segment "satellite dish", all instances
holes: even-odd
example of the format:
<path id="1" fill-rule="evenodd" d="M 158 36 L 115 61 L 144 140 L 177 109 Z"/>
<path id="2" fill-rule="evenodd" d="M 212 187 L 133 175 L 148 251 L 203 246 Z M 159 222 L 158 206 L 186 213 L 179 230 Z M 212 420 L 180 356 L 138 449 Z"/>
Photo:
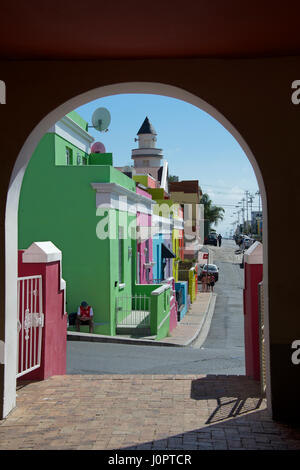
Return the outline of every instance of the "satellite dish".
<path id="1" fill-rule="evenodd" d="M 89 127 L 93 127 L 97 130 L 101 132 L 106 131 L 111 121 L 111 117 L 109 111 L 105 108 L 97 108 L 94 112 L 92 116 L 92 123 L 93 125 Z"/>
<path id="2" fill-rule="evenodd" d="M 94 142 L 91 148 L 91 153 L 106 153 L 106 150 L 104 144 L 100 142 Z"/>

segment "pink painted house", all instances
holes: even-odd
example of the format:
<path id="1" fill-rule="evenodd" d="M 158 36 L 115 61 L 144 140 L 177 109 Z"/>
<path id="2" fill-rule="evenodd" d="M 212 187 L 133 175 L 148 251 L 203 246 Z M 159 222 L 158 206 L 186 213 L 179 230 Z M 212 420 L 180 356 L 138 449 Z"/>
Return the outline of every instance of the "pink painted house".
<path id="1" fill-rule="evenodd" d="M 151 235 L 152 217 L 151 212 L 146 210 L 137 210 L 137 217 L 136 221 L 137 227 L 137 234 L 136 261 L 137 264 L 136 269 L 136 284 L 147 284 L 152 283 L 153 277 L 153 247 Z M 152 196 L 146 191 L 137 185 L 136 190 L 138 194 L 147 198 L 148 199 L 152 199 Z"/>
<path id="2" fill-rule="evenodd" d="M 18 361 L 17 378 L 22 377 L 22 380 L 43 380 L 55 375 L 66 375 L 67 325 L 66 302 L 65 289 L 66 285 L 62 277 L 61 263 L 62 259 L 62 252 L 51 242 L 35 242 L 26 250 L 18 250 L 18 306 L 19 310 L 18 327 Z"/>

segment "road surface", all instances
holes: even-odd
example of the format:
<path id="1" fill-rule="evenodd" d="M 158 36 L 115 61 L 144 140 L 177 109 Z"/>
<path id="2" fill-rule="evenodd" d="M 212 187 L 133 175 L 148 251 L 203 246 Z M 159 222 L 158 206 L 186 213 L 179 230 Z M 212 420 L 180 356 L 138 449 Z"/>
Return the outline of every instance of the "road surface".
<path id="1" fill-rule="evenodd" d="M 234 251 L 237 247 L 233 240 L 224 240 L 221 247 L 209 247 L 211 260 L 220 267 L 220 277 L 215 286 L 216 300 L 215 311 L 210 324 L 205 325 L 208 333 L 204 343 L 202 338 L 191 347 L 180 348 L 174 347 L 142 346 L 112 343 L 95 343 L 71 341 L 67 341 L 67 374 L 245 374 L 243 317 L 242 294 L 244 270 L 239 267 L 239 257 L 235 255 Z"/>

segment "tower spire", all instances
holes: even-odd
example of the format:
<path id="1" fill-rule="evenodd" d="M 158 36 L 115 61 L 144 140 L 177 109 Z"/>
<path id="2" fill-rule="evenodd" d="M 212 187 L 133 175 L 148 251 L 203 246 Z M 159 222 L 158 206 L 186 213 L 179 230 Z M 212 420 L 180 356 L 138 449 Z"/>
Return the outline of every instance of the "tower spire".
<path id="1" fill-rule="evenodd" d="M 138 148 L 132 150 L 132 158 L 134 161 L 134 167 L 139 169 L 140 172 L 149 172 L 149 168 L 154 168 L 158 169 L 161 165 L 161 160 L 163 157 L 162 153 L 162 149 L 156 148 L 157 134 L 147 115 L 137 133 L 138 139 L 134 139 L 138 141 Z"/>
<path id="2" fill-rule="evenodd" d="M 137 133 L 137 135 L 146 134 L 158 135 L 157 134 L 155 130 L 150 122 L 148 117 L 146 115 L 146 117 L 142 125 Z"/>

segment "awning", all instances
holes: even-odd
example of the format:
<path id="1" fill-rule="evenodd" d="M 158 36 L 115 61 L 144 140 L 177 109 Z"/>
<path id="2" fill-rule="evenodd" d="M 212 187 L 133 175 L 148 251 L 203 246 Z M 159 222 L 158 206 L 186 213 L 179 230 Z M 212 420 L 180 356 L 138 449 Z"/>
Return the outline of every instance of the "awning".
<path id="1" fill-rule="evenodd" d="M 176 258 L 176 256 L 174 252 L 170 249 L 163 243 L 162 244 L 162 258 Z"/>

